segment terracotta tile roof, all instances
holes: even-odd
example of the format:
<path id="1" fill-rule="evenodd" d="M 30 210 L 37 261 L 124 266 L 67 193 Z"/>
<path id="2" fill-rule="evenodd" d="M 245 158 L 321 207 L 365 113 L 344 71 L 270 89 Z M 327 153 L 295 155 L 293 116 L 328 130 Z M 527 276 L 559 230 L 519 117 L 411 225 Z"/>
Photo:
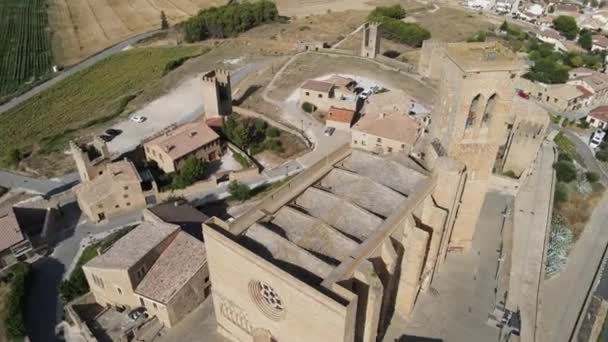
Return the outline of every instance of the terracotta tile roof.
<path id="1" fill-rule="evenodd" d="M 159 244 L 179 230 L 179 226 L 165 223 L 151 222 L 144 222 L 114 243 L 111 248 L 101 255 L 96 257 L 87 263 L 85 266 L 97 268 L 116 269 L 128 269 L 137 263 L 147 254 L 152 250 L 156 248 Z"/>
<path id="2" fill-rule="evenodd" d="M 419 130 L 420 126 L 418 122 L 406 114 L 392 112 L 394 113 L 367 114 L 352 128 L 368 134 L 405 143 L 412 145 L 416 142 L 419 136 Z"/>
<path id="3" fill-rule="evenodd" d="M 353 110 L 346 109 L 334 107 L 332 106 L 329 110 L 327 120 L 346 123 L 351 124 L 353 120 L 355 113 Z"/>
<path id="4" fill-rule="evenodd" d="M 555 11 L 564 12 L 574 12 L 578 13 L 579 9 L 576 5 L 572 4 L 556 4 L 554 8 Z"/>
<path id="5" fill-rule="evenodd" d="M 593 45 L 597 45 L 603 48 L 608 48 L 608 38 L 603 35 L 596 34 L 598 35 L 592 35 L 592 41 Z"/>
<path id="6" fill-rule="evenodd" d="M 346 88 L 350 85 L 356 84 L 356 82 L 354 79 L 338 75 L 334 75 L 329 78 L 326 82 L 332 83 L 336 86 L 338 87 L 342 87 Z"/>
<path id="7" fill-rule="evenodd" d="M 608 122 L 608 106 L 599 106 L 591 111 L 589 115 L 593 118 L 606 122 Z"/>
<path id="8" fill-rule="evenodd" d="M 207 262 L 205 247 L 203 243 L 188 234 L 184 232 L 179 232 L 175 238 L 159 257 L 144 278 L 137 287 L 135 292 L 140 295 L 164 304 L 167 304 L 190 280 Z"/>
<path id="9" fill-rule="evenodd" d="M 187 155 L 216 140 L 220 137 L 206 124 L 202 122 L 193 122 L 178 127 L 173 130 L 169 131 L 162 135 L 153 139 L 145 144 L 147 146 L 155 145 L 159 147 L 169 155 L 169 157 L 175 160 Z"/>
<path id="10" fill-rule="evenodd" d="M 589 91 L 585 88 L 583 86 L 577 85 L 576 87 L 582 94 L 581 98 L 582 97 L 590 97 L 594 94 L 593 93 Z"/>
<path id="11" fill-rule="evenodd" d="M 328 82 L 322 81 L 312 80 L 308 80 L 300 87 L 303 89 L 315 91 L 320 92 L 328 93 L 332 90 L 333 86 L 333 84 Z"/>
<path id="12" fill-rule="evenodd" d="M 559 32 L 555 30 L 547 28 L 547 29 L 542 30 L 539 34 L 541 36 L 542 36 L 558 40 L 564 39 L 563 38 Z"/>
<path id="13" fill-rule="evenodd" d="M 0 209 L 0 251 L 3 251 L 12 246 L 24 240 L 24 237 L 12 207 Z"/>

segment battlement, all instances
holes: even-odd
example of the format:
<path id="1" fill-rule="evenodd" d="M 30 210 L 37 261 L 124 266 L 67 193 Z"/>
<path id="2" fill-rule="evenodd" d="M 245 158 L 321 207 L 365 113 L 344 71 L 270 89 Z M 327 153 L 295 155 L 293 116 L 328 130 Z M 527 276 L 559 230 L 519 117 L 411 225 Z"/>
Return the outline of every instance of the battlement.
<path id="1" fill-rule="evenodd" d="M 217 83 L 221 85 L 225 85 L 229 83 L 230 77 L 230 71 L 221 69 L 215 69 L 217 70 L 212 70 L 208 72 L 202 76 L 202 81 L 208 83 Z"/>

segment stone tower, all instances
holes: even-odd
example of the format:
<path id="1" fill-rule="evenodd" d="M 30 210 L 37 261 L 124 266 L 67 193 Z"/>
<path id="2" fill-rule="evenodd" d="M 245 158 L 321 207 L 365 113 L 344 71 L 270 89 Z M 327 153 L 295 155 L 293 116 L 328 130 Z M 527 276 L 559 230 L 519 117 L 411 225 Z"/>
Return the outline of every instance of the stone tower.
<path id="1" fill-rule="evenodd" d="M 207 73 L 202 77 L 203 85 L 203 97 L 205 112 L 205 117 L 207 120 L 231 114 L 232 112 L 232 101 L 230 75 L 228 71 L 218 69 Z"/>
<path id="2" fill-rule="evenodd" d="M 365 23 L 363 29 L 363 36 L 361 52 L 361 57 L 375 58 L 380 51 L 380 24 L 372 22 L 373 23 Z"/>
<path id="3" fill-rule="evenodd" d="M 514 80 L 524 70 L 524 66 L 514 53 L 498 43 L 456 43 L 437 47 L 442 54 L 433 59 L 432 63 L 440 63 L 440 78 L 439 101 L 432 116 L 431 133 L 437 140 L 447 155 L 465 164 L 467 177 L 460 205 L 450 241 L 450 249 L 455 250 L 465 250 L 469 248 L 473 237 L 499 148 L 506 143 L 508 132 L 508 120 L 514 95 Z M 428 70 L 436 70 L 437 66 L 431 65 Z"/>
<path id="4" fill-rule="evenodd" d="M 90 181 L 103 173 L 105 166 L 110 160 L 109 156 L 110 156 L 106 143 L 96 136 L 90 145 L 83 147 L 80 146 L 73 141 L 69 142 L 72 158 L 74 159 L 78 173 L 82 182 Z"/>

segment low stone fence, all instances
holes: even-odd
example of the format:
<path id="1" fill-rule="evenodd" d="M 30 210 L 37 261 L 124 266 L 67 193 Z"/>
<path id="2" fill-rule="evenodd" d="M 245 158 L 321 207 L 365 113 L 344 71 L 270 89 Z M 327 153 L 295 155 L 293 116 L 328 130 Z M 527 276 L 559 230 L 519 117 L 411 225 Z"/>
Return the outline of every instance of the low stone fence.
<path id="1" fill-rule="evenodd" d="M 397 71 L 404 71 L 408 73 L 412 73 L 416 71 L 416 67 L 414 65 L 404 62 L 399 61 L 382 55 L 377 55 L 375 59 L 379 62 L 393 67 L 397 69 L 399 70 Z"/>
<path id="2" fill-rule="evenodd" d="M 285 124 L 272 119 L 266 116 L 251 110 L 241 107 L 233 106 L 233 111 L 240 115 L 248 117 L 252 117 L 260 119 L 266 122 L 270 125 L 287 132 L 299 138 L 310 148 L 312 144 L 308 138 L 300 131 L 289 126 Z"/>

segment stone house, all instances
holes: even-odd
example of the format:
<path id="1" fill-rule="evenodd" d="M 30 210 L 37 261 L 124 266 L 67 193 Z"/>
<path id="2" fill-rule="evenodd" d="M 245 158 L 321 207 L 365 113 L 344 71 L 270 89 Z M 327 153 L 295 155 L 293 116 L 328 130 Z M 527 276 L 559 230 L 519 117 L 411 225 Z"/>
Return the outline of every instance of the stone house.
<path id="1" fill-rule="evenodd" d="M 583 108 L 591 103 L 593 94 L 583 87 L 572 84 L 564 84 L 560 85 L 553 85 L 548 87 L 546 92 L 540 97 L 540 101 L 545 104 L 560 112 L 574 111 Z"/>
<path id="2" fill-rule="evenodd" d="M 338 108 L 331 106 L 329 109 L 325 122 L 327 127 L 332 127 L 336 129 L 346 131 L 350 131 L 351 126 L 355 117 L 355 111 L 347 109 L 342 108 Z"/>
<path id="3" fill-rule="evenodd" d="M 605 36 L 600 34 L 596 34 L 592 36 L 592 46 L 591 50 L 594 51 L 605 51 L 608 47 L 608 38 Z"/>
<path id="4" fill-rule="evenodd" d="M 336 89 L 334 83 L 328 81 L 308 80 L 299 88 L 300 102 L 302 104 L 306 102 L 313 104 L 319 111 L 328 112 L 331 106 L 355 111 L 357 103 L 355 95 L 347 92 L 343 89 Z"/>
<path id="5" fill-rule="evenodd" d="M 608 129 L 608 106 L 599 106 L 591 111 L 585 119 L 591 126 L 602 129 Z"/>
<path id="6" fill-rule="evenodd" d="M 223 154 L 224 147 L 218 134 L 213 131 L 207 124 L 198 121 L 179 126 L 164 132 L 148 141 L 144 143 L 144 152 L 148 161 L 154 161 L 163 172 L 170 173 L 178 171 L 189 157 L 193 157 L 208 162 L 220 159 Z"/>
<path id="7" fill-rule="evenodd" d="M 580 86 L 593 94 L 592 98 L 590 102 L 594 104 L 600 104 L 605 103 L 608 99 L 608 75 L 595 71 L 591 75 L 581 76 L 571 80 L 567 83 Z"/>
<path id="8" fill-rule="evenodd" d="M 23 261 L 33 254 L 32 245 L 26 232 L 22 230 L 22 228 L 12 207 L 0 208 L 0 269 L 3 269 L 12 265 L 19 261 Z"/>
<path id="9" fill-rule="evenodd" d="M 74 188 L 79 206 L 85 215 L 93 222 L 100 222 L 130 211 L 145 208 L 148 204 L 152 204 L 156 203 L 156 185 L 152 179 L 142 179 L 131 161 L 125 160 L 107 164 L 104 170 L 94 179 L 90 181 L 85 181 L 81 183 Z"/>
<path id="10" fill-rule="evenodd" d="M 83 266 L 84 273 L 97 303 L 103 306 L 111 306 L 131 309 L 144 306 L 150 316 L 156 316 L 161 323 L 168 327 L 176 325 L 210 295 L 211 290 L 204 244 L 187 233 L 180 230 L 179 226 L 160 222 L 144 222 L 116 242 L 109 249 L 93 259 Z"/>
<path id="11" fill-rule="evenodd" d="M 396 152 L 404 152 L 409 153 L 418 139 L 422 134 L 422 129 L 420 124 L 406 113 L 392 112 L 381 112 L 373 114 L 369 113 L 365 115 L 352 127 L 351 134 L 351 147 L 357 148 L 380 154 Z"/>
<path id="12" fill-rule="evenodd" d="M 562 51 L 566 51 L 568 50 L 564 44 L 565 38 L 557 31 L 553 29 L 549 28 L 544 28 L 537 34 L 537 38 L 541 41 L 546 43 L 553 44 L 557 50 Z"/>

